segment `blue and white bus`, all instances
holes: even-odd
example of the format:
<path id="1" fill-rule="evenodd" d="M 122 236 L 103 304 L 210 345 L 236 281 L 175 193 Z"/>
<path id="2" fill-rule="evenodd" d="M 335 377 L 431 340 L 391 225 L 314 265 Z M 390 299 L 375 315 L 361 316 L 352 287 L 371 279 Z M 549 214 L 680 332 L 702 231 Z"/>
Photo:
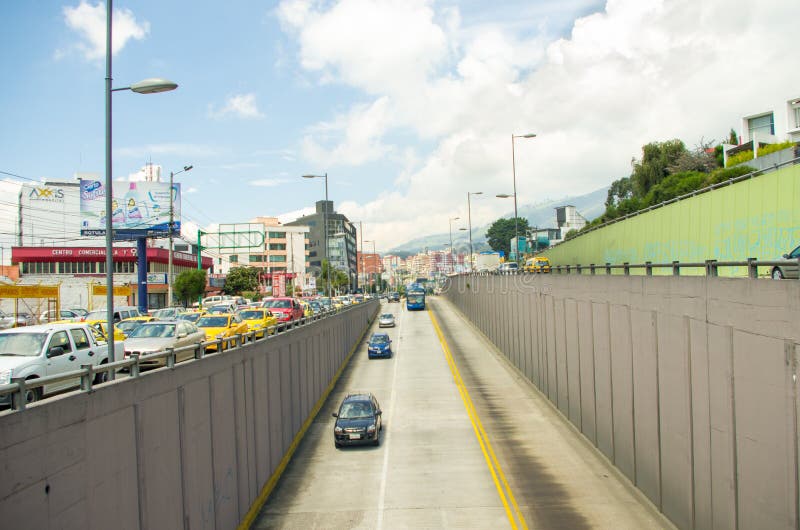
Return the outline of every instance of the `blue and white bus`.
<path id="1" fill-rule="evenodd" d="M 406 291 L 406 298 L 407 310 L 425 310 L 425 291 L 424 287 L 418 284 L 411 284 Z"/>

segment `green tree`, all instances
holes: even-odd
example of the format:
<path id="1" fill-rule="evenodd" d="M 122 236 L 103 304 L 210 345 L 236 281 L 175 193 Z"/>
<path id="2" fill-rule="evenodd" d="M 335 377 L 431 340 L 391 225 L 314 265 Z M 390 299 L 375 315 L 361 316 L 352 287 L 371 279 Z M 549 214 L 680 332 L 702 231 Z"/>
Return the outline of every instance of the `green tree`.
<path id="1" fill-rule="evenodd" d="M 682 140 L 675 139 L 664 142 L 652 142 L 642 147 L 643 154 L 642 161 L 634 161 L 631 179 L 633 184 L 634 196 L 645 197 L 649 191 L 669 174 L 668 168 L 675 165 L 680 156 L 687 151 Z"/>
<path id="2" fill-rule="evenodd" d="M 492 223 L 486 234 L 487 242 L 492 250 L 498 252 L 502 251 L 507 258 L 510 255 L 511 241 L 515 234 L 515 222 L 514 218 L 509 219 L 501 218 Z M 517 218 L 516 230 L 519 236 L 524 236 L 529 229 L 528 220 L 524 218 Z"/>
<path id="3" fill-rule="evenodd" d="M 258 287 L 258 269 L 251 267 L 239 266 L 241 267 L 232 268 L 228 273 L 225 280 L 224 292 L 229 295 L 240 294 L 244 291 L 255 291 Z"/>
<path id="4" fill-rule="evenodd" d="M 191 302 L 199 297 L 205 292 L 206 282 L 206 273 L 204 270 L 192 269 L 180 273 L 175 279 L 173 285 L 173 289 L 176 297 L 184 302 L 187 307 Z"/>

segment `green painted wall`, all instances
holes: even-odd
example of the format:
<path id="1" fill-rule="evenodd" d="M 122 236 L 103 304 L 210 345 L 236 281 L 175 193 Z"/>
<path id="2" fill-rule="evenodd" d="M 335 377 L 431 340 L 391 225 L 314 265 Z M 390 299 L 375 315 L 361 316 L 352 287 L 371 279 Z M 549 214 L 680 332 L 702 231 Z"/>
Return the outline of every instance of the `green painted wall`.
<path id="1" fill-rule="evenodd" d="M 633 263 L 702 262 L 709 258 L 721 261 L 743 261 L 750 257 L 765 260 L 781 259 L 782 255 L 800 244 L 800 165 L 795 165 L 693 197 L 590 232 L 556 246 L 544 253 L 555 265 L 578 264 Z M 746 275 L 746 268 L 738 268 L 731 270 L 720 270 L 721 275 Z M 692 271 L 687 269 L 680 274 L 705 274 L 702 269 Z M 671 270 L 664 270 L 656 274 L 671 274 Z M 765 267 L 759 274 L 767 274 Z"/>

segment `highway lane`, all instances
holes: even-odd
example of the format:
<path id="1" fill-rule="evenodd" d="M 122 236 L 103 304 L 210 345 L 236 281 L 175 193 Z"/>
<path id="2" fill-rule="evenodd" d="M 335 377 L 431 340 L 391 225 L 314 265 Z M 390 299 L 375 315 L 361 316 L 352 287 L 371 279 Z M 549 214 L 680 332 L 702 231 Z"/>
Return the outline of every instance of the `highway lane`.
<path id="1" fill-rule="evenodd" d="M 584 441 L 577 436 L 549 404 L 498 355 L 495 349 L 443 299 L 429 299 L 430 312 L 407 312 L 402 304 L 383 304 L 382 311 L 396 313 L 398 326 L 388 329 L 396 353 L 391 359 L 367 360 L 366 343 L 360 346 L 254 523 L 253 528 L 652 528 L 670 527 L 667 522 Z M 344 395 L 353 389 L 373 392 L 382 406 L 384 429 L 380 447 L 335 448 L 333 442 L 333 413 Z"/>

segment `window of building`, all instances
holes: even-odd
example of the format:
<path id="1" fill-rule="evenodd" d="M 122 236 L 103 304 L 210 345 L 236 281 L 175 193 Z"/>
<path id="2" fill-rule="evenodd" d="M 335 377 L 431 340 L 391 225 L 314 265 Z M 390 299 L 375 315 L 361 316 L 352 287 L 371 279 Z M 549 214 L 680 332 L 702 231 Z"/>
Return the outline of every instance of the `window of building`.
<path id="1" fill-rule="evenodd" d="M 794 128 L 800 128 L 800 103 L 793 108 L 794 126 Z"/>
<path id="2" fill-rule="evenodd" d="M 239 256 L 233 254 L 229 256 L 229 262 L 232 263 L 238 263 L 238 260 Z"/>
<path id="3" fill-rule="evenodd" d="M 765 135 L 774 135 L 774 116 L 772 112 L 768 114 L 748 119 L 748 127 L 751 140 L 755 136 L 757 139 L 760 135 L 762 137 Z"/>
<path id="4" fill-rule="evenodd" d="M 286 239 L 286 233 L 284 232 L 274 232 L 270 231 L 267 236 L 271 239 Z"/>
<path id="5" fill-rule="evenodd" d="M 284 255 L 270 255 L 269 257 L 269 261 L 272 262 L 286 262 L 286 256 Z"/>
<path id="6" fill-rule="evenodd" d="M 266 256 L 262 255 L 251 255 L 253 254 L 249 255 L 249 262 L 252 263 L 259 263 L 267 261 Z"/>
<path id="7" fill-rule="evenodd" d="M 269 246 L 269 250 L 286 250 L 286 244 L 284 243 L 270 243 Z"/>

